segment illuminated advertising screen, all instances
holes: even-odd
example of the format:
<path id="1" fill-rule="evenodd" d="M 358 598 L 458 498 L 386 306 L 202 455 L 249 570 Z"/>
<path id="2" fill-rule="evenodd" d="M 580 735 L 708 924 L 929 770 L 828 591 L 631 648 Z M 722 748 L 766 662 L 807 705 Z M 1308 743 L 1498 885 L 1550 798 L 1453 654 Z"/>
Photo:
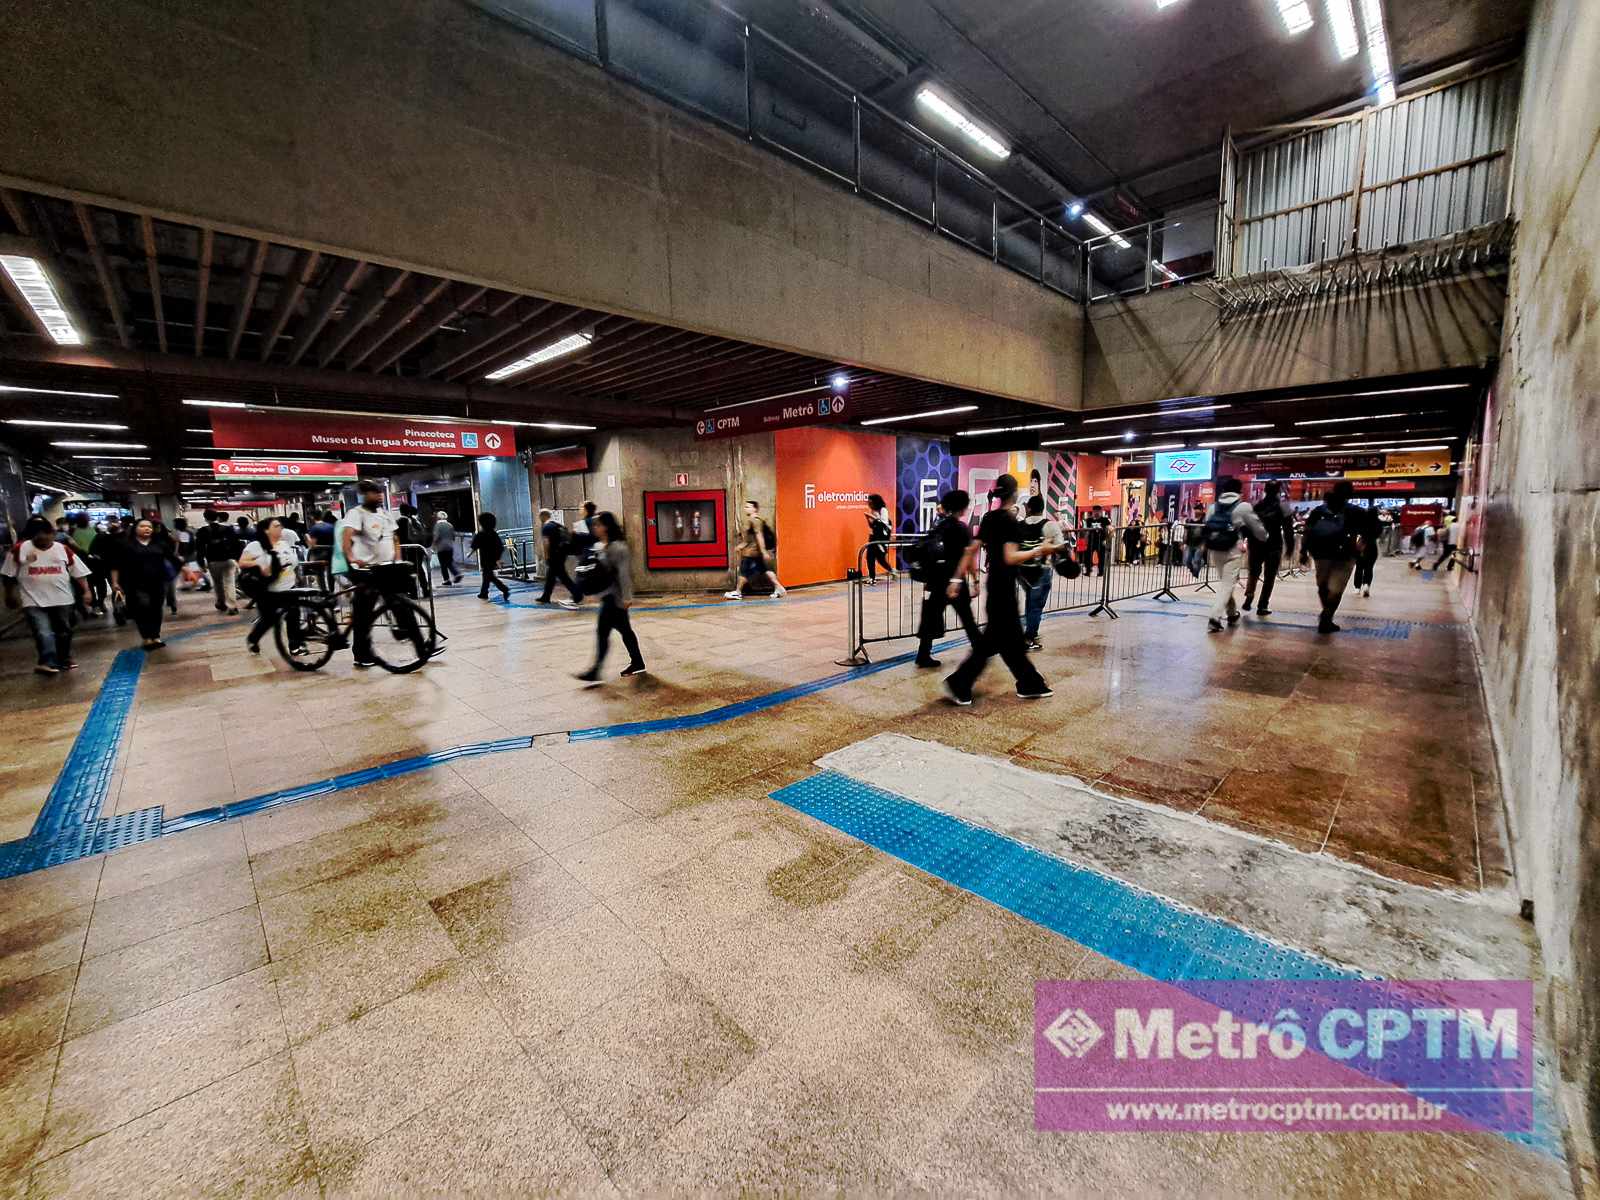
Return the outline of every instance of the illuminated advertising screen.
<path id="1" fill-rule="evenodd" d="M 1207 481 L 1212 480 L 1214 469 L 1214 451 L 1209 449 L 1196 450 L 1158 452 L 1153 455 L 1153 483 L 1181 483 Z"/>

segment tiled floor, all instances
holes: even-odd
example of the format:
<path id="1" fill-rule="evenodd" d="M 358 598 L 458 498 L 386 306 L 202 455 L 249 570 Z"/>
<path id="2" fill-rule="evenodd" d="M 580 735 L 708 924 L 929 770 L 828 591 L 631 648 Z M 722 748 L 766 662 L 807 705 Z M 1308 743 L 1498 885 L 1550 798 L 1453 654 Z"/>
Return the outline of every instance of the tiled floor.
<path id="1" fill-rule="evenodd" d="M 880 731 L 899 731 L 1066 774 L 1430 886 L 1500 890 L 1508 880 L 1490 746 L 1465 633 L 1445 589 L 1384 563 L 1372 600 L 1350 599 L 1348 612 L 1408 622 L 1403 636 L 1318 639 L 1305 629 L 1244 627 L 1208 638 L 1200 608 L 1049 620 L 1040 664 L 1057 696 L 1034 706 L 1014 699 L 993 669 L 972 711 L 946 707 L 933 674 L 898 666 L 726 724 L 622 740 L 566 743 L 467 760 L 0 882 L 0 1195 L 660 1193 L 666 1190 L 1278 1195 L 1551 1195 L 1560 1169 L 1497 1138 L 1426 1136 L 1057 1136 L 1032 1132 L 1029 1053 L 1034 979 L 1126 977 L 1126 969 L 771 802 L 768 793 L 810 773 L 817 756 Z M 483 605 L 469 595 L 440 602 L 449 653 L 412 677 L 354 672 L 346 655 L 315 676 L 247 655 L 234 624 L 176 642 L 145 667 L 106 812 L 162 805 L 168 817 L 448 745 L 691 712 L 832 674 L 843 647 L 843 600 L 639 612 L 636 622 L 653 674 L 586 689 L 570 678 L 589 656 L 593 615 Z M 82 640 L 83 671 L 56 681 L 34 678 L 24 644 L 0 642 L 4 837 L 26 834 L 122 636 L 92 632 Z M 1310 589 L 1290 581 L 1277 602 L 1281 622 L 1306 621 Z"/>

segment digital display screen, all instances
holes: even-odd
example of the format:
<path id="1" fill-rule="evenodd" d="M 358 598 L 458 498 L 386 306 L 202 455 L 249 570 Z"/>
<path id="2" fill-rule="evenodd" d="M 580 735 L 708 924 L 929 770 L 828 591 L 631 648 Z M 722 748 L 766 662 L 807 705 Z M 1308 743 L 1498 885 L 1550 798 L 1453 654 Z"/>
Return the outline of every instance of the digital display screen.
<path id="1" fill-rule="evenodd" d="M 1214 451 L 1210 449 L 1158 452 L 1154 454 L 1152 480 L 1157 483 L 1178 483 L 1208 481 L 1212 479 L 1214 470 Z"/>

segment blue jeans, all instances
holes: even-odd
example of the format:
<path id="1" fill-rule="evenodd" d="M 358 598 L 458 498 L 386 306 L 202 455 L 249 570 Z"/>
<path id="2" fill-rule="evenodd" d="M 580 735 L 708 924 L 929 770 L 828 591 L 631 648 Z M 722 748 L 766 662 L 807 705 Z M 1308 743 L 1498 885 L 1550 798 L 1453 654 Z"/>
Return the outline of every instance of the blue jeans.
<path id="1" fill-rule="evenodd" d="M 1033 640 L 1037 635 L 1042 616 L 1049 600 L 1052 588 L 1054 572 L 1047 568 L 1035 584 L 1024 584 L 1026 591 L 1024 634 L 1027 640 Z"/>
<path id="2" fill-rule="evenodd" d="M 71 647 L 75 613 L 72 604 L 46 607 L 28 606 L 23 610 L 29 622 L 36 646 L 38 665 L 62 668 L 71 658 Z"/>

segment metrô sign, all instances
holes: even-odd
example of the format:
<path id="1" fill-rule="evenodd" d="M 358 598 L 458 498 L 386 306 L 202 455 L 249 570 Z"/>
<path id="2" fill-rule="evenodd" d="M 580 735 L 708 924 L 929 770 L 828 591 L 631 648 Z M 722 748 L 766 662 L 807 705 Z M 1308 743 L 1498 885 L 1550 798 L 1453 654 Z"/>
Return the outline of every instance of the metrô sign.
<path id="1" fill-rule="evenodd" d="M 845 421 L 846 397 L 824 393 L 816 397 L 796 397 L 746 404 L 710 412 L 695 422 L 695 434 L 697 441 L 740 436 L 801 426 Z"/>

